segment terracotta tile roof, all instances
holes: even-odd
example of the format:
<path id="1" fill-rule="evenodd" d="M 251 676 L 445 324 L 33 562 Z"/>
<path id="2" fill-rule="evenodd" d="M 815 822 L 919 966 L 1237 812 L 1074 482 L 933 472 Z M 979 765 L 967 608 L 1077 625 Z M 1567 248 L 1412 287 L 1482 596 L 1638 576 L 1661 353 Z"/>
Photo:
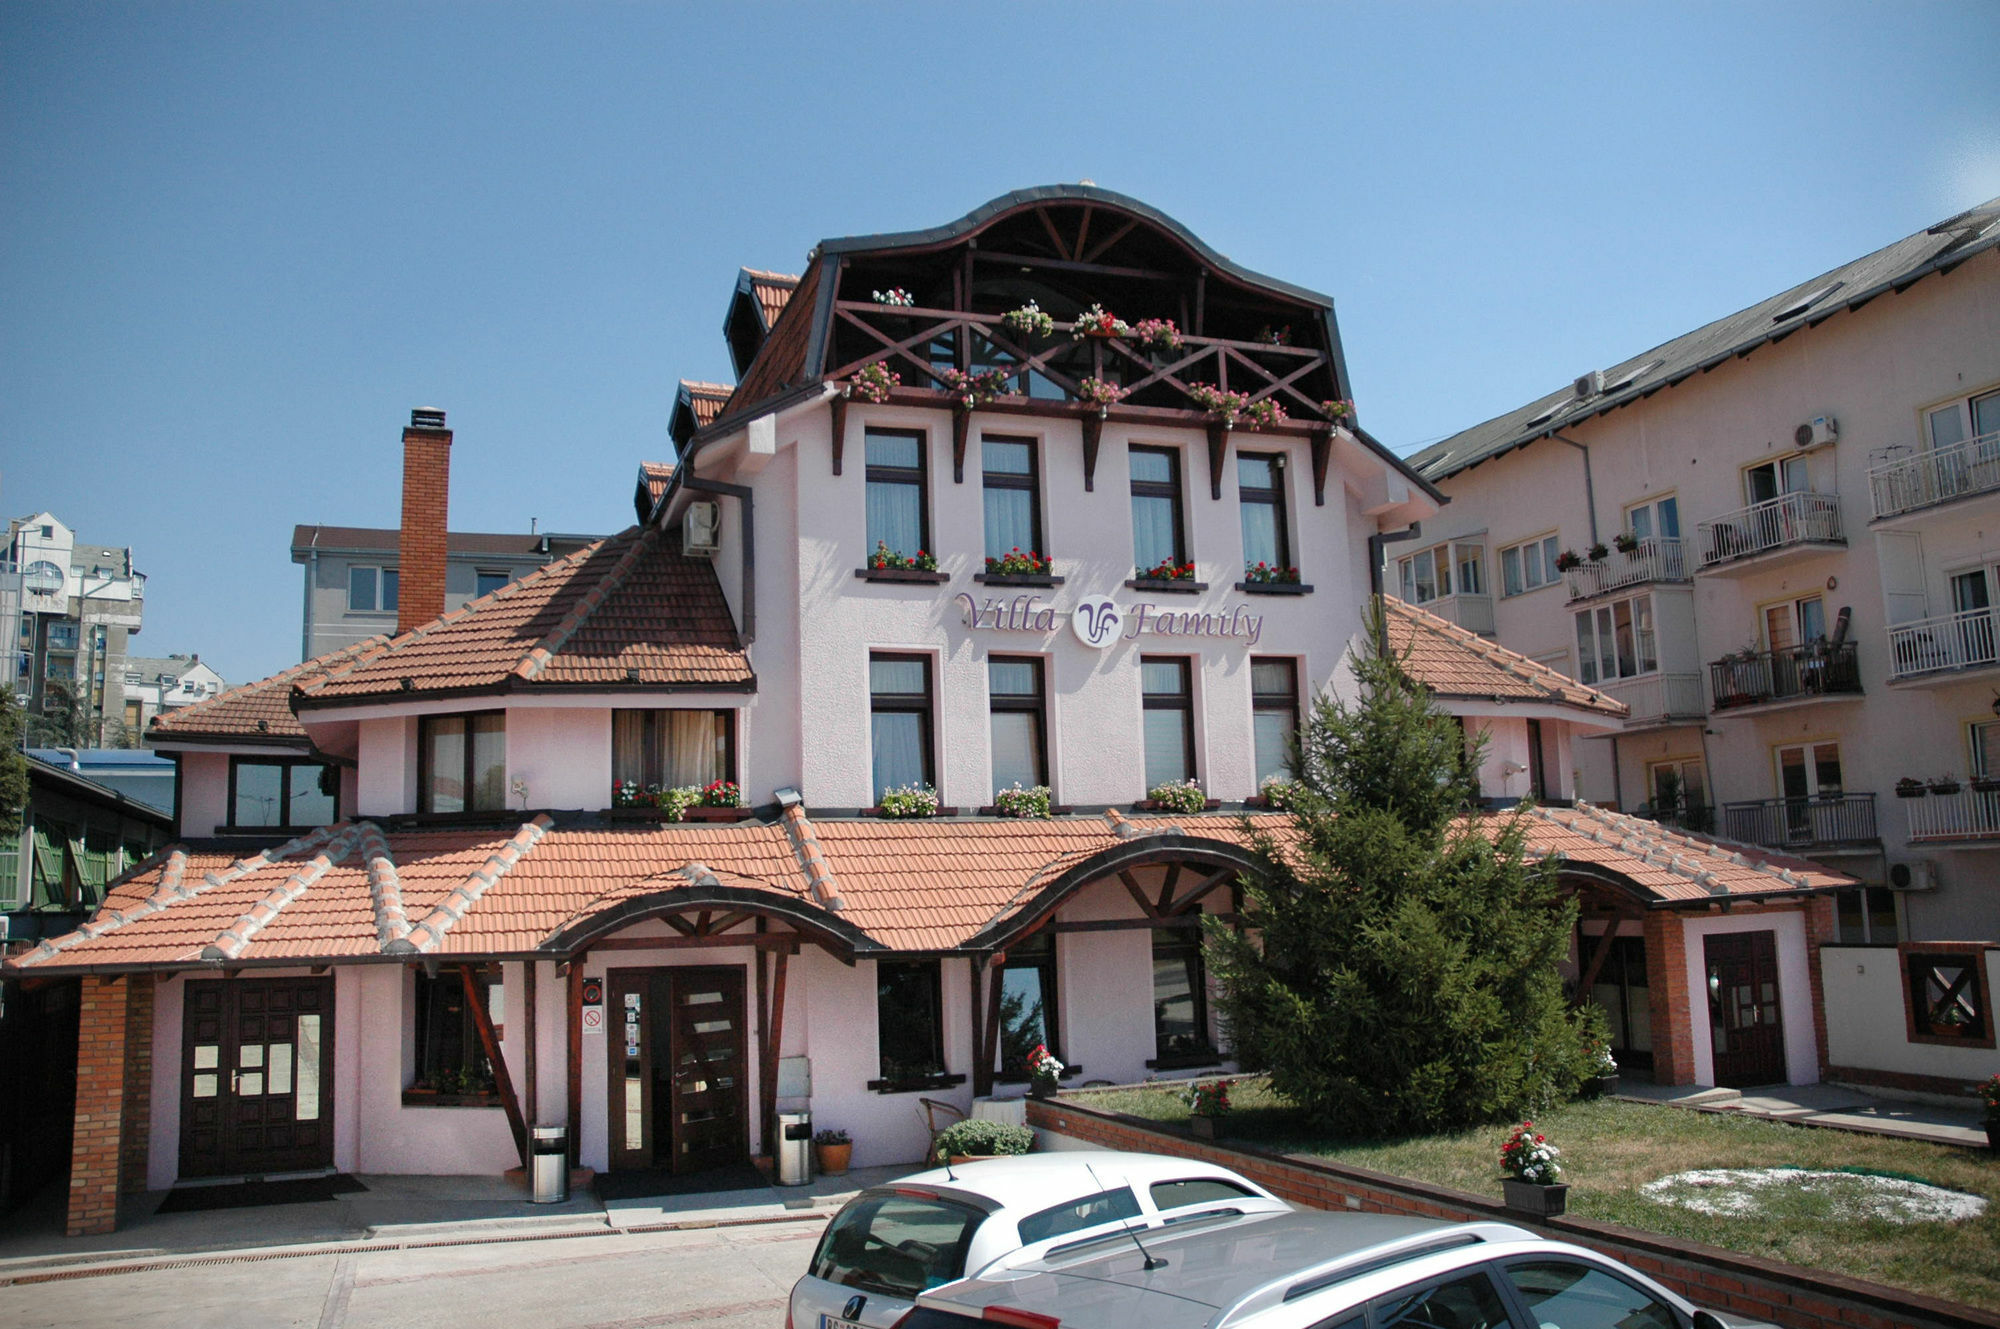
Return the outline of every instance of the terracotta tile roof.
<path id="1" fill-rule="evenodd" d="M 745 268 L 743 272 L 750 280 L 752 289 L 759 303 L 767 330 L 776 323 L 800 282 L 799 276 Z"/>
<path id="2" fill-rule="evenodd" d="M 179 709 L 161 713 L 147 730 L 150 738 L 165 740 L 209 738 L 292 739 L 304 745 L 308 738 L 290 708 L 291 688 L 311 683 L 388 643 L 390 637 L 380 634 L 316 658 L 263 680 L 230 689 L 213 698 Z"/>
<path id="3" fill-rule="evenodd" d="M 1386 596 L 1389 648 L 1405 660 L 1405 671 L 1441 699 L 1535 701 L 1566 706 L 1614 719 L 1629 715 L 1627 704 L 1400 599 Z"/>
<path id="4" fill-rule="evenodd" d="M 426 955 L 473 957 L 553 950 L 562 932 L 644 896 L 714 886 L 760 894 L 795 914 L 803 911 L 889 951 L 949 951 L 1014 915 L 1068 870 L 1130 838 L 1176 829 L 1186 836 L 1240 847 L 1246 838 L 1241 815 L 959 821 L 803 820 L 841 897 L 837 912 L 822 908 L 785 824 L 581 825 L 563 830 L 542 815 L 512 831 L 428 830 L 385 833 L 366 821 L 327 828 L 246 858 L 212 847 L 175 847 L 138 866 L 112 887 L 91 923 L 9 960 L 9 970 L 61 971 L 84 966 L 179 966 Z M 1583 806 L 1526 811 L 1529 852 L 1555 855 L 1628 886 L 1640 902 L 1666 906 L 1831 890 L 1854 882 L 1817 864 L 1752 847 L 1677 833 L 1622 814 Z M 1249 824 L 1287 839 L 1287 818 L 1263 813 Z"/>
<path id="5" fill-rule="evenodd" d="M 742 689 L 755 683 L 713 568 L 705 561 L 668 550 L 657 528 L 633 526 L 374 648 L 298 689 L 297 705 L 322 706 L 375 696 L 502 690 L 560 684 Z"/>
<path id="6" fill-rule="evenodd" d="M 811 265 L 772 326 L 755 359 L 734 390 L 723 413 L 729 414 L 765 400 L 806 377 L 805 354 L 810 337 L 817 291 L 823 265 L 816 261 Z"/>
<path id="7" fill-rule="evenodd" d="M 664 494 L 675 468 L 672 462 L 641 461 L 640 465 L 639 480 L 646 487 L 654 506 Z"/>
<path id="8" fill-rule="evenodd" d="M 697 427 L 705 427 L 719 417 L 724 407 L 735 390 L 732 385 L 692 380 L 681 380 L 680 386 L 687 394 L 691 411 Z"/>

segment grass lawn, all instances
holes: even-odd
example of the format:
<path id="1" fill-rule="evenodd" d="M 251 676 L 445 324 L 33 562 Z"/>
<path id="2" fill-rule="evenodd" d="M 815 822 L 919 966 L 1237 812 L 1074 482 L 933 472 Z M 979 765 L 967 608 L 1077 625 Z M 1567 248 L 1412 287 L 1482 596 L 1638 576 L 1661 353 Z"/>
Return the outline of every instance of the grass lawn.
<path id="1" fill-rule="evenodd" d="M 1561 1148 L 1571 1215 L 1609 1222 L 1748 1254 L 1896 1286 L 1991 1310 L 2000 1310 L 2000 1164 L 1982 1151 L 1615 1100 L 1574 1102 L 1537 1117 L 1537 1127 Z M 1661 1176 L 1694 1169 L 1776 1167 L 1880 1170 L 1987 1197 L 1987 1213 L 1966 1221 L 1898 1224 L 1878 1219 L 1833 1218 L 1811 1202 L 1790 1205 L 1776 1219 L 1711 1216 L 1652 1201 L 1638 1187 Z M 1236 1108 L 1223 1124 L 1224 1138 L 1499 1198 L 1498 1149 L 1509 1128 L 1497 1125 L 1451 1135 L 1363 1142 L 1323 1139 L 1305 1127 L 1294 1110 L 1259 1081 L 1243 1081 L 1231 1092 Z M 1074 1096 L 1080 1104 L 1165 1122 L 1185 1123 L 1187 1107 L 1170 1091 L 1131 1090 Z"/>

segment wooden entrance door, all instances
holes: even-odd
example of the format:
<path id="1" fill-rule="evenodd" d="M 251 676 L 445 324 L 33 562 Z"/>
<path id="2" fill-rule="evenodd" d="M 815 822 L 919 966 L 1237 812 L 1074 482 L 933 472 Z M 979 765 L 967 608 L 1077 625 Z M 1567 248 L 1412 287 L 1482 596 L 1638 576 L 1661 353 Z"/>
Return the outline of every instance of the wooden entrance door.
<path id="1" fill-rule="evenodd" d="M 333 979 L 306 978 L 190 981 L 185 989 L 181 1105 L 180 1174 L 184 1177 L 250 1174 L 307 1170 L 332 1166 L 331 1095 Z"/>
<path id="2" fill-rule="evenodd" d="M 608 976 L 610 1011 L 610 1163 L 614 1170 L 661 1168 L 680 1174 L 743 1162 L 748 1156 L 747 1078 L 743 972 L 740 968 L 687 967 L 612 971 Z"/>
<path id="3" fill-rule="evenodd" d="M 1710 1008 L 1715 1082 L 1718 1086 L 1743 1087 L 1785 1083 L 1786 1071 L 1774 932 L 1755 931 L 1706 936 L 1705 941 L 1705 969 Z"/>

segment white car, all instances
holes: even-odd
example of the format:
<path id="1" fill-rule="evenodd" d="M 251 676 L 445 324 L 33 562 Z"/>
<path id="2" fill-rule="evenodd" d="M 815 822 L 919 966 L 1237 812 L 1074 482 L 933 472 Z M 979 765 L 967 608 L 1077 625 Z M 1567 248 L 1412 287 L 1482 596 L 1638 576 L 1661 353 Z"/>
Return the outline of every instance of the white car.
<path id="1" fill-rule="evenodd" d="M 911 1309 L 918 1292 L 985 1271 L 998 1261 L 1028 1258 L 1090 1244 L 1094 1235 L 1174 1227 L 1194 1220 L 1289 1212 L 1291 1206 L 1237 1173 L 1211 1164 L 1157 1155 L 1081 1150 L 1004 1158 L 933 1169 L 860 1192 L 835 1215 L 819 1242 L 808 1271 L 791 1289 L 788 1329 L 890 1329 Z"/>

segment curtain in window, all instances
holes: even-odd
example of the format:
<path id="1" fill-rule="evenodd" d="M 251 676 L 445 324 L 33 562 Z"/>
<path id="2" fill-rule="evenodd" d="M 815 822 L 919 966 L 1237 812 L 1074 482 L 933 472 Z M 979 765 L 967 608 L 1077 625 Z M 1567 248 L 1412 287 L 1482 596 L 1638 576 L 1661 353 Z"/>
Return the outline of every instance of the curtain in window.
<path id="1" fill-rule="evenodd" d="M 1174 504 L 1171 499 L 1149 496 L 1133 496 L 1132 503 L 1135 561 L 1139 570 L 1147 570 L 1176 557 L 1174 534 Z"/>
<path id="2" fill-rule="evenodd" d="M 1030 789 L 1040 783 L 1041 757 L 1035 716 L 1029 712 L 1001 711 L 992 714 L 993 780 L 995 793 L 1017 783 Z"/>
<path id="3" fill-rule="evenodd" d="M 984 492 L 986 556 L 998 558 L 1015 549 L 1036 553 L 1032 517 L 1032 494 L 1025 489 L 987 488 Z"/>
<path id="4" fill-rule="evenodd" d="M 709 711 L 666 711 L 660 713 L 665 755 L 663 783 L 675 787 L 692 785 L 704 786 L 722 776 L 717 737 L 717 717 Z"/>
<path id="5" fill-rule="evenodd" d="M 506 806 L 505 721 L 504 713 L 490 713 L 471 716 L 473 807 L 482 810 L 498 810 Z"/>
<path id="6" fill-rule="evenodd" d="M 922 716 L 914 712 L 877 712 L 871 716 L 874 793 L 878 795 L 886 789 L 924 782 L 924 762 Z"/>
<path id="7" fill-rule="evenodd" d="M 1244 500 L 1240 504 L 1241 526 L 1246 567 L 1261 563 L 1274 566 L 1282 566 L 1279 548 L 1276 505 L 1268 502 Z"/>
<path id="8" fill-rule="evenodd" d="M 430 749 L 428 767 L 429 771 L 428 810 L 435 813 L 460 812 L 466 808 L 466 792 L 464 786 L 466 723 L 464 717 L 436 717 L 428 725 Z"/>
<path id="9" fill-rule="evenodd" d="M 1188 767 L 1186 735 L 1189 717 L 1187 712 L 1175 709 L 1160 709 L 1144 711 L 1145 780 L 1147 789 L 1191 777 L 1193 773 Z"/>
<path id="10" fill-rule="evenodd" d="M 890 552 L 910 557 L 922 549 L 921 488 L 913 484 L 872 481 L 866 487 L 866 509 L 868 553 L 872 555 L 879 544 L 885 544 Z"/>
<path id="11" fill-rule="evenodd" d="M 1258 783 L 1271 776 L 1289 776 L 1290 747 L 1294 726 L 1293 716 L 1290 711 L 1256 710 L 1253 715 L 1255 773 Z"/>

